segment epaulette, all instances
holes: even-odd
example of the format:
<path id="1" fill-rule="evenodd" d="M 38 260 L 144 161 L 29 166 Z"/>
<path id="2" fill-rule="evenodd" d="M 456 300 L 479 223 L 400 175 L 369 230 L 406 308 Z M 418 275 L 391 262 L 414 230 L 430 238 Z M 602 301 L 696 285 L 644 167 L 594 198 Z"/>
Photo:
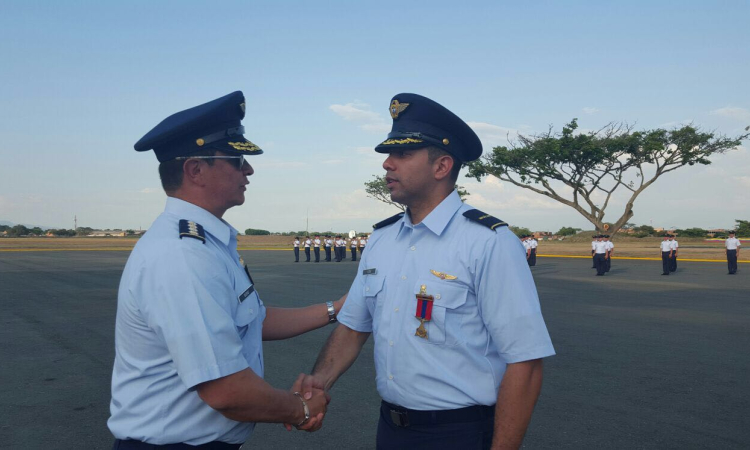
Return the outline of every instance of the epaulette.
<path id="1" fill-rule="evenodd" d="M 181 219 L 179 222 L 179 235 L 181 240 L 184 237 L 189 237 L 197 239 L 201 241 L 205 244 L 206 239 L 204 230 L 201 225 L 189 220 Z"/>
<path id="2" fill-rule="evenodd" d="M 493 230 L 498 227 L 509 225 L 503 221 L 485 213 L 477 209 L 473 209 L 467 211 L 463 213 L 464 216 L 471 220 L 481 224 Z"/>
<path id="3" fill-rule="evenodd" d="M 403 217 L 404 213 L 402 212 L 386 219 L 373 225 L 373 229 L 379 229 L 394 223 L 401 219 Z"/>

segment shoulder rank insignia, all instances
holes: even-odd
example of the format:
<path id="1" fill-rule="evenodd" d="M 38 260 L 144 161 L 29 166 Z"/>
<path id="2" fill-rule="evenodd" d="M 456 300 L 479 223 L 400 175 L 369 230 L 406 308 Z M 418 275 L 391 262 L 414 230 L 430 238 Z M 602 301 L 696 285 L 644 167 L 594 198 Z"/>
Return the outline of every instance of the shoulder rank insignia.
<path id="1" fill-rule="evenodd" d="M 398 214 L 397 214 L 373 225 L 373 229 L 379 229 L 392 224 L 396 222 L 402 218 L 404 214 L 403 212 Z"/>
<path id="2" fill-rule="evenodd" d="M 205 233 L 203 228 L 201 225 L 189 220 L 181 219 L 179 222 L 179 235 L 181 240 L 184 237 L 188 237 L 197 239 L 201 241 L 205 244 Z"/>
<path id="3" fill-rule="evenodd" d="M 441 279 L 442 280 L 456 280 L 457 278 L 456 276 L 450 275 L 443 272 L 439 272 L 431 269 L 430 272 L 435 276 Z"/>
<path id="4" fill-rule="evenodd" d="M 503 221 L 485 213 L 477 209 L 473 209 L 467 211 L 463 213 L 464 216 L 471 220 L 481 224 L 493 230 L 498 227 L 509 225 Z"/>

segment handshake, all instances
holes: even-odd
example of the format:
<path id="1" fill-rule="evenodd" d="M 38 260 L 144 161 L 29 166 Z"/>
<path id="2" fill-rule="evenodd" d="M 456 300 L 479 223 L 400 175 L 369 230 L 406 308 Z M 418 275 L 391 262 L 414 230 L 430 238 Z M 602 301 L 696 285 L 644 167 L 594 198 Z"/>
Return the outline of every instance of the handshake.
<path id="1" fill-rule="evenodd" d="M 304 413 L 301 415 L 302 420 L 296 424 L 285 423 L 284 426 L 289 432 L 294 427 L 299 430 L 310 432 L 314 432 L 318 430 L 322 427 L 324 418 L 327 410 L 327 406 L 330 402 L 330 396 L 323 381 L 312 375 L 301 373 L 293 385 L 290 391 L 301 401 L 300 410 Z"/>

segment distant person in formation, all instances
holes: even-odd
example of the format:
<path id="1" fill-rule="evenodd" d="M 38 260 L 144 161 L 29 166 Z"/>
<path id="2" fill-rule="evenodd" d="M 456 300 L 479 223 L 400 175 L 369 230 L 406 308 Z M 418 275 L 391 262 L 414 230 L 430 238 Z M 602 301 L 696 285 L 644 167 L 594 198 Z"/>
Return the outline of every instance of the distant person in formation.
<path id="1" fill-rule="evenodd" d="M 314 241 L 313 239 L 313 244 L 315 257 L 315 261 L 316 263 L 320 262 L 320 246 L 321 242 L 320 237 L 316 235 Z"/>
<path id="2" fill-rule="evenodd" d="M 529 266 L 533 266 L 532 267 L 536 265 L 536 261 L 538 242 L 534 236 L 530 236 L 528 237 L 529 241 L 529 246 L 530 250 L 529 257 Z"/>
<path id="3" fill-rule="evenodd" d="M 740 249 L 741 243 L 735 236 L 735 231 L 729 231 L 729 238 L 727 238 L 725 242 L 726 254 L 728 265 L 729 274 L 736 274 L 738 268 L 737 261 L 740 255 Z"/>
<path id="4" fill-rule="evenodd" d="M 346 251 L 347 253 L 346 246 L 347 244 L 345 235 L 342 235 L 341 238 L 341 260 L 346 260 Z"/>
<path id="5" fill-rule="evenodd" d="M 677 261 L 679 245 L 674 235 L 670 235 L 670 240 L 669 238 L 671 248 L 673 253 L 670 262 L 670 272 L 675 272 L 677 268 Z"/>
<path id="6" fill-rule="evenodd" d="M 596 242 L 594 246 L 594 254 L 595 264 L 597 272 L 596 276 L 603 276 L 606 271 L 606 263 L 607 245 L 605 241 L 603 235 L 599 235 Z"/>
<path id="7" fill-rule="evenodd" d="M 519 238 L 523 247 L 525 253 L 525 257 L 528 265 L 530 265 L 530 248 L 527 235 L 520 235 Z"/>
<path id="8" fill-rule="evenodd" d="M 295 262 L 299 262 L 299 248 L 300 242 L 299 237 L 295 237 L 293 242 L 293 246 L 295 258 Z"/>
<path id="9" fill-rule="evenodd" d="M 356 261 L 357 249 L 357 240 L 356 236 L 350 239 L 350 250 L 352 255 L 351 260 L 352 261 Z"/>
<path id="10" fill-rule="evenodd" d="M 342 257 L 341 250 L 342 248 L 341 237 L 342 236 L 338 235 L 335 238 L 334 243 L 334 247 L 335 261 L 340 263 L 343 258 Z"/>
<path id="11" fill-rule="evenodd" d="M 310 262 L 311 260 L 310 247 L 312 243 L 311 238 L 310 240 L 309 236 L 305 238 L 304 245 L 306 258 L 306 262 Z"/>
<path id="12" fill-rule="evenodd" d="M 324 242 L 326 258 L 325 259 L 326 263 L 331 261 L 331 247 L 332 243 L 331 236 L 326 234 Z"/>
<path id="13" fill-rule="evenodd" d="M 610 235 L 605 235 L 605 241 L 607 245 L 606 262 L 606 267 L 605 272 L 609 272 L 611 268 L 611 261 L 614 251 L 614 245 L 610 239 Z"/>
<path id="14" fill-rule="evenodd" d="M 594 269 L 596 268 L 595 251 L 595 245 L 597 241 L 598 235 L 593 235 L 595 236 L 592 236 L 591 248 L 592 264 L 592 268 Z"/>
<path id="15" fill-rule="evenodd" d="M 663 271 L 662 275 L 670 275 L 670 270 L 672 254 L 672 246 L 669 240 L 669 235 L 665 235 L 663 240 L 660 244 L 660 248 L 662 261 Z"/>
<path id="16" fill-rule="evenodd" d="M 365 248 L 366 243 L 365 239 L 365 235 L 363 235 L 359 237 L 359 246 L 360 258 L 361 258 Z"/>

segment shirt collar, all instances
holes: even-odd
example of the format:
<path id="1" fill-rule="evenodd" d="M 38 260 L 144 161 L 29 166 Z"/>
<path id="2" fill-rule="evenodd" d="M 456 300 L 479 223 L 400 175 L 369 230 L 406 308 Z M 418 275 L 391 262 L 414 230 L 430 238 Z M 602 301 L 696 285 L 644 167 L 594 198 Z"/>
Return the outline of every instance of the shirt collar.
<path id="1" fill-rule="evenodd" d="M 429 213 L 421 223 L 425 225 L 430 230 L 437 235 L 440 236 L 452 218 L 463 204 L 456 190 L 454 190 L 436 207 Z M 411 221 L 409 214 L 404 214 L 402 221 L 402 225 L 400 232 L 405 226 L 411 228 L 415 227 Z"/>
<path id="2" fill-rule="evenodd" d="M 165 211 L 180 218 L 192 221 L 201 225 L 204 230 L 220 241 L 225 245 L 229 245 L 230 239 L 235 237 L 239 232 L 222 219 L 218 218 L 206 210 L 196 205 L 174 197 L 168 197 Z"/>

